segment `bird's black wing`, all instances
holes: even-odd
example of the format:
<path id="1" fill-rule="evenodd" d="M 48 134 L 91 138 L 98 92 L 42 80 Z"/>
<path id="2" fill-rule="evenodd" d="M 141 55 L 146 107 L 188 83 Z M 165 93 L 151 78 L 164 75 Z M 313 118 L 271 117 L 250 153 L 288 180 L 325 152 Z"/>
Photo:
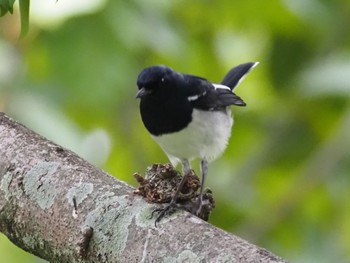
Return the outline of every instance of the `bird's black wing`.
<path id="1" fill-rule="evenodd" d="M 228 106 L 233 105 L 244 106 L 246 105 L 242 99 L 236 95 L 227 87 L 220 85 L 213 84 L 206 79 L 190 75 L 185 75 L 187 86 L 187 97 L 193 107 L 198 109 L 211 111 L 214 110 L 221 110 Z"/>
<path id="2" fill-rule="evenodd" d="M 232 90 L 241 82 L 246 75 L 247 74 L 259 63 L 257 62 L 250 62 L 242 64 L 241 64 L 233 68 L 228 72 L 224 78 L 221 83 L 222 84 L 229 87 Z"/>
<path id="3" fill-rule="evenodd" d="M 203 96 L 207 94 L 207 92 L 213 88 L 213 85 L 207 80 L 203 78 L 187 74 L 183 74 L 184 79 L 185 83 L 185 89 L 188 100 L 193 101 L 198 99 L 198 98 Z"/>

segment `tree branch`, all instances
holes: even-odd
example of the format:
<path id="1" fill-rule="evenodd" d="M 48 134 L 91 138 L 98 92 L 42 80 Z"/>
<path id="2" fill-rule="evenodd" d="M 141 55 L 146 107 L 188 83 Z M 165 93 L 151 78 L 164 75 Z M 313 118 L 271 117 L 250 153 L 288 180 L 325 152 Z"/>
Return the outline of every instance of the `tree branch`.
<path id="1" fill-rule="evenodd" d="M 26 251 L 51 262 L 287 262 L 267 251 L 221 230 L 183 211 L 163 219 L 158 227 L 154 228 L 154 219 L 150 220 L 150 214 L 156 205 L 148 203 L 140 196 L 133 194 L 133 188 L 90 164 L 73 153 L 51 142 L 0 113 L 0 230 L 15 244 Z"/>

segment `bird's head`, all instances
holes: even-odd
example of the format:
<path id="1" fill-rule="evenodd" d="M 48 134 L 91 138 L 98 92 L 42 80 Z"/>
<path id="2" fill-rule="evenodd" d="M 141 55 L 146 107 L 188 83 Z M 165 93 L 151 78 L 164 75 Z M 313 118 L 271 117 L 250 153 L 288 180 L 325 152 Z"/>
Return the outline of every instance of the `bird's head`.
<path id="1" fill-rule="evenodd" d="M 137 98 L 141 98 L 152 94 L 161 89 L 167 77 L 168 76 L 175 72 L 170 68 L 162 65 L 156 65 L 158 66 L 153 66 L 146 68 L 139 74 L 137 82 L 138 90 L 136 97 Z"/>

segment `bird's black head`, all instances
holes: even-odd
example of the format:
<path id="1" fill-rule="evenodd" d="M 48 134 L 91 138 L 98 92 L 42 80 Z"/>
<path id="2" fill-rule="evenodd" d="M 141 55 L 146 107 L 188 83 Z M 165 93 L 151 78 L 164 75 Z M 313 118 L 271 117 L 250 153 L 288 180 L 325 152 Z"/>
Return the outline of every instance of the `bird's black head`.
<path id="1" fill-rule="evenodd" d="M 139 90 L 136 97 L 141 98 L 154 93 L 161 89 L 164 85 L 164 83 L 168 76 L 174 73 L 174 72 L 171 68 L 161 65 L 156 65 L 158 66 L 154 66 L 146 68 L 139 74 L 137 82 L 138 90 Z"/>

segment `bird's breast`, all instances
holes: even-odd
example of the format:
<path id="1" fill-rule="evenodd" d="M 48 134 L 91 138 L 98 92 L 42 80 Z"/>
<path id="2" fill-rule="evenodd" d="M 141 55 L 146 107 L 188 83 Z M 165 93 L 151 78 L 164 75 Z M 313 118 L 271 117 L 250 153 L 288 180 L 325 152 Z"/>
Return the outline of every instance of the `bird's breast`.
<path id="1" fill-rule="evenodd" d="M 185 128 L 177 132 L 165 134 L 158 136 L 152 136 L 167 154 L 172 163 L 175 164 L 182 159 L 206 158 L 209 161 L 216 159 L 220 155 L 222 154 L 226 147 L 231 134 L 231 129 L 233 124 L 233 120 L 230 108 L 228 108 L 224 111 L 206 111 L 194 109 L 191 116 L 192 120 Z"/>

